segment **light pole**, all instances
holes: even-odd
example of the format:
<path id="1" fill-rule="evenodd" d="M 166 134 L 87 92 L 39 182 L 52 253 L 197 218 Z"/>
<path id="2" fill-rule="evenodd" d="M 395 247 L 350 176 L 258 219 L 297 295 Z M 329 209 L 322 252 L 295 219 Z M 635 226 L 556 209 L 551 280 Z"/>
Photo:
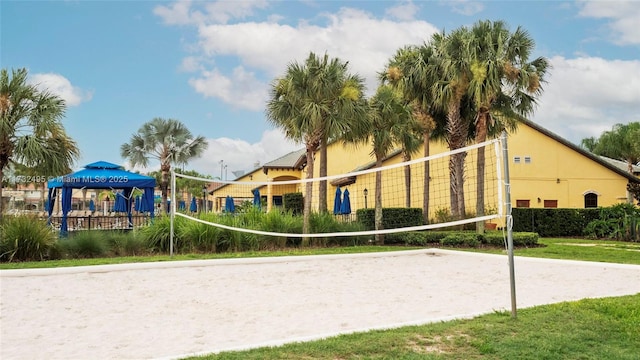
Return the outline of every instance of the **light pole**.
<path id="1" fill-rule="evenodd" d="M 219 162 L 221 166 L 220 179 L 221 180 L 223 180 L 223 172 L 224 164 L 224 160 L 220 160 Z"/>
<path id="2" fill-rule="evenodd" d="M 225 175 L 224 180 L 227 180 L 227 174 L 228 176 L 227 169 L 227 165 L 224 165 L 224 167 Z"/>
<path id="3" fill-rule="evenodd" d="M 367 204 L 367 200 L 368 190 L 365 188 L 363 191 L 364 197 L 364 201 L 365 209 L 368 208 Z"/>

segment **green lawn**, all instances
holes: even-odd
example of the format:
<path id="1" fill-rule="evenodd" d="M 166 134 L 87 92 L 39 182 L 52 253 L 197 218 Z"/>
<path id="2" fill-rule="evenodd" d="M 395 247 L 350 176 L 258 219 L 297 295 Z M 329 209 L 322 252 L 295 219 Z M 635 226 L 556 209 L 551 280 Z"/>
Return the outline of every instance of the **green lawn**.
<path id="1" fill-rule="evenodd" d="M 520 310 L 518 318 L 513 320 L 508 312 L 493 313 L 468 320 L 452 321 L 421 326 L 413 326 L 390 330 L 345 335 L 318 341 L 290 344 L 279 347 L 265 348 L 197 357 L 189 359 L 344 359 L 539 359 L 556 360 L 577 359 L 585 360 L 620 359 L 637 360 L 640 353 L 640 295 L 613 298 L 594 299 L 529 308 Z"/>
<path id="2" fill-rule="evenodd" d="M 545 246 L 530 248 L 520 248 L 515 250 L 514 255 L 519 256 L 547 258 L 571 260 L 577 260 L 620 263 L 627 264 L 636 264 L 640 265 L 640 243 L 597 240 L 573 239 L 564 239 L 546 238 L 538 240 L 540 244 Z M 490 253 L 506 253 L 504 249 L 463 249 L 466 251 L 470 251 Z"/>

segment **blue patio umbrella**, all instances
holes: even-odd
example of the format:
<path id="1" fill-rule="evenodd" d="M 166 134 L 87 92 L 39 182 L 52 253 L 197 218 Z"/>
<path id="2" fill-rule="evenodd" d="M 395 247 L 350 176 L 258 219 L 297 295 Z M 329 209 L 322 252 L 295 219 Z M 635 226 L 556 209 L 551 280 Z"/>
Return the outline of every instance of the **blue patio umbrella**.
<path id="1" fill-rule="evenodd" d="M 231 196 L 227 196 L 226 198 L 225 207 L 225 212 L 233 213 L 235 211 L 235 207 L 233 198 Z"/>
<path id="2" fill-rule="evenodd" d="M 140 199 L 139 204 L 138 211 L 144 213 L 144 212 L 148 212 L 151 214 L 155 213 L 154 212 L 154 201 L 153 194 L 150 190 L 149 193 L 151 194 L 144 193 Z M 138 203 L 137 199 L 136 202 Z"/>
<path id="3" fill-rule="evenodd" d="M 89 210 L 92 212 L 96 211 L 95 210 L 95 204 L 93 200 L 91 199 L 89 202 Z"/>
<path id="4" fill-rule="evenodd" d="M 117 194 L 116 192 L 116 198 L 114 202 L 113 212 L 128 212 L 127 209 L 127 201 L 122 192 L 118 192 Z"/>
<path id="5" fill-rule="evenodd" d="M 253 205 L 257 207 L 257 208 L 261 208 L 261 199 L 260 192 L 258 188 L 257 188 L 253 190 L 252 189 L 253 196 L 254 194 L 253 201 Z"/>
<path id="6" fill-rule="evenodd" d="M 141 212 L 142 201 L 140 196 L 139 195 L 135 197 L 134 211 L 135 210 L 137 212 Z"/>
<path id="7" fill-rule="evenodd" d="M 334 203 L 333 212 L 334 215 L 341 214 L 341 203 L 342 205 L 341 198 L 341 192 L 342 194 L 340 187 L 337 187 L 335 195 Z"/>
<path id="8" fill-rule="evenodd" d="M 57 196 L 57 192 L 55 188 L 49 188 L 48 192 L 47 207 L 48 217 L 50 218 L 52 215 L 55 202 Z"/>
<path id="9" fill-rule="evenodd" d="M 197 201 L 195 195 L 191 200 L 189 210 L 192 212 L 196 212 L 197 210 Z"/>
<path id="10" fill-rule="evenodd" d="M 346 215 L 351 213 L 350 198 L 348 189 L 345 189 L 343 195 L 342 203 L 340 207 L 340 214 Z"/>

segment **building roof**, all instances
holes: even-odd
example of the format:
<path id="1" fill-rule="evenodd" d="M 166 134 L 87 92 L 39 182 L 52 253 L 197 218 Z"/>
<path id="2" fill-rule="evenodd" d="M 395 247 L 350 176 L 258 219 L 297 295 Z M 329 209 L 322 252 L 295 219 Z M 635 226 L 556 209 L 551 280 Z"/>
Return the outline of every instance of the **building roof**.
<path id="1" fill-rule="evenodd" d="M 265 172 L 269 169 L 302 169 L 306 162 L 306 149 L 302 147 L 302 149 L 295 151 L 289 153 L 281 157 L 266 163 L 262 167 Z"/>
<path id="2" fill-rule="evenodd" d="M 629 173 L 626 169 L 626 164 L 624 169 L 622 169 L 617 166 L 582 148 L 554 133 L 529 120 L 524 120 L 522 123 L 564 145 L 586 157 L 603 166 L 635 183 L 640 183 L 640 178 Z"/>
<path id="3" fill-rule="evenodd" d="M 626 172 L 628 172 L 628 165 L 626 162 L 615 159 L 610 158 L 603 156 L 599 156 L 602 160 L 611 164 Z M 635 164 L 632 165 L 632 170 L 635 175 L 640 174 L 640 166 Z"/>

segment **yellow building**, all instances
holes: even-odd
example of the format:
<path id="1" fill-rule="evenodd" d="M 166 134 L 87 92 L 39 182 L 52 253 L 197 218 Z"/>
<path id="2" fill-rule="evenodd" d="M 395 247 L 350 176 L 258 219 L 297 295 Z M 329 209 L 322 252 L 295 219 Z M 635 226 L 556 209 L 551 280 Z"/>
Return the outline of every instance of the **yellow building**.
<path id="1" fill-rule="evenodd" d="M 303 169 L 306 162 L 305 151 L 302 149 L 285 155 L 247 173 L 228 183 L 222 183 L 210 192 L 214 205 L 214 211 L 219 212 L 225 210 L 225 200 L 227 196 L 231 196 L 236 206 L 246 201 L 253 201 L 253 190 L 259 190 L 261 198 L 265 200 L 267 205 L 267 212 L 273 206 L 282 206 L 283 198 L 285 193 L 303 192 L 300 184 L 280 184 L 276 186 L 269 185 L 272 183 L 300 180 L 303 173 Z"/>
<path id="2" fill-rule="evenodd" d="M 640 178 L 628 173 L 619 162 L 594 155 L 534 123 L 528 121 L 521 124 L 516 131 L 508 135 L 508 148 L 512 203 L 514 207 L 546 207 L 577 208 L 607 206 L 627 201 L 626 185 L 630 182 L 640 182 Z M 373 206 L 375 193 L 375 173 L 362 173 L 374 167 L 375 162 L 370 145 L 357 146 L 334 142 L 327 146 L 328 159 L 327 204 L 331 208 L 337 188 L 349 189 L 352 210 Z M 290 192 L 304 192 L 304 184 L 279 186 L 278 182 L 305 178 L 305 153 L 303 149 L 288 154 L 246 174 L 236 180 L 242 182 L 267 182 L 271 184 L 256 186 L 269 206 L 282 204 L 282 194 Z M 439 210 L 445 210 L 450 206 L 448 160 L 431 162 L 429 189 L 430 199 L 429 216 L 433 218 Z M 382 201 L 383 207 L 405 207 L 407 203 L 403 166 L 383 173 Z M 485 172 L 485 206 L 491 207 L 498 203 L 497 183 L 493 182 L 497 173 L 494 148 L 488 148 L 485 153 L 487 160 Z M 423 162 L 411 165 L 410 207 L 422 207 L 424 167 Z M 211 194 L 220 202 L 228 195 L 241 199 L 252 200 L 250 184 L 228 184 L 217 189 Z M 476 155 L 469 151 L 465 159 L 465 193 L 475 197 L 475 171 Z M 402 162 L 401 152 L 397 149 L 384 159 L 383 166 L 391 166 Z M 429 153 L 433 156 L 448 151 L 447 145 L 439 141 L 431 141 Z M 314 182 L 312 208 L 318 209 L 318 185 Z M 314 177 L 319 177 L 319 154 L 315 153 Z M 475 212 L 475 199 L 469 199 L 466 209 Z M 422 148 L 412 157 L 417 158 L 423 156 Z"/>

